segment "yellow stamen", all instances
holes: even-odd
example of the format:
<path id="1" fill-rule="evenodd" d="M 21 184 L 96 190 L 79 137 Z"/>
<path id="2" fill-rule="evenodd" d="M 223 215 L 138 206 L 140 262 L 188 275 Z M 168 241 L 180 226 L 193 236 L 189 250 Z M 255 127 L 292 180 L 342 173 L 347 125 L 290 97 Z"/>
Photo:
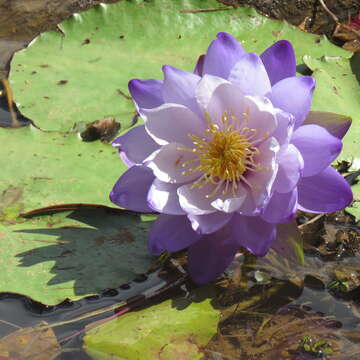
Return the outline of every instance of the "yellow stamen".
<path id="1" fill-rule="evenodd" d="M 235 115 L 233 111 L 223 113 L 221 117 L 221 128 L 216 124 L 213 123 L 208 113 L 205 114 L 205 119 L 208 126 L 203 137 L 190 134 L 188 137 L 192 140 L 193 148 L 179 148 L 179 150 L 195 153 L 198 159 L 189 160 L 182 162 L 182 166 L 186 167 L 191 164 L 196 163 L 198 164 L 183 171 L 183 175 L 189 175 L 195 172 L 202 174 L 199 179 L 192 184 L 192 188 L 196 187 L 201 188 L 210 183 L 217 186 L 207 197 L 211 197 L 215 196 L 224 184 L 222 194 L 226 195 L 230 188 L 233 196 L 236 196 L 238 189 L 238 184 L 240 181 L 251 186 L 244 176 L 244 172 L 261 170 L 259 164 L 255 162 L 254 157 L 260 153 L 259 149 L 253 145 L 267 138 L 270 134 L 266 133 L 262 138 L 257 138 L 258 131 L 247 127 L 250 115 L 248 108 L 243 114 L 242 123 L 243 127 L 240 129 L 240 122 Z"/>

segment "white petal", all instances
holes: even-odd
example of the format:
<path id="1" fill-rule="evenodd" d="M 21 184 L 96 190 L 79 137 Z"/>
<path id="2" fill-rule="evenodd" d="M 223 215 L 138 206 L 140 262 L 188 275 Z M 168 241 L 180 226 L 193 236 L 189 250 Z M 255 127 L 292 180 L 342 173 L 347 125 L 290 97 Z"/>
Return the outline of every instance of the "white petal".
<path id="1" fill-rule="evenodd" d="M 201 136 L 206 128 L 204 123 L 189 109 L 183 105 L 167 103 L 153 109 L 143 109 L 143 117 L 145 121 L 145 126 L 148 133 L 158 144 L 163 145 L 175 142 L 181 143 L 188 146 L 192 145 L 192 141 L 187 135 L 194 135 Z"/>
<path id="2" fill-rule="evenodd" d="M 232 218 L 232 214 L 228 214 L 223 212 L 215 212 L 210 214 L 204 215 L 195 215 L 189 214 L 188 217 L 191 223 L 193 230 L 201 234 L 208 234 L 213 233 L 217 231 L 227 224 Z"/>
<path id="3" fill-rule="evenodd" d="M 225 112 L 229 115 L 234 114 L 236 121 L 236 125 L 238 129 L 243 122 L 243 114 L 246 108 L 246 100 L 243 94 L 240 89 L 231 84 L 226 82 L 217 86 L 213 92 L 210 100 L 206 109 L 206 111 L 210 117 L 213 123 L 218 125 L 221 129 L 222 126 L 223 128 L 222 117 Z"/>
<path id="4" fill-rule="evenodd" d="M 147 196 L 147 200 L 150 207 L 156 211 L 159 212 L 171 215 L 184 215 L 185 213 L 180 206 L 177 191 L 179 185 L 163 182 L 156 178 L 155 179 L 151 186 Z"/>
<path id="5" fill-rule="evenodd" d="M 195 96 L 197 100 L 199 107 L 203 110 L 201 111 L 205 112 L 215 89 L 220 85 L 225 83 L 230 84 L 230 83 L 222 78 L 216 76 L 205 74 L 199 82 L 195 91 Z"/>
<path id="6" fill-rule="evenodd" d="M 258 97 L 246 96 L 245 99 L 245 109 L 244 111 L 247 115 L 248 121 L 245 122 L 244 126 L 256 130 L 255 135 L 253 139 L 256 141 L 261 141 L 270 136 L 277 128 L 278 124 L 276 116 L 276 111 L 273 107 L 271 103 L 267 98 L 263 97 L 262 98 Z"/>
<path id="7" fill-rule="evenodd" d="M 240 182 L 237 186 L 236 197 L 230 197 L 228 196 L 232 193 L 225 195 L 227 196 L 221 194 L 221 196 L 216 198 L 211 204 L 213 207 L 220 211 L 222 211 L 226 213 L 231 213 L 237 211 L 241 207 L 245 200 L 247 195 L 247 191 L 241 183 Z"/>
<path id="8" fill-rule="evenodd" d="M 197 159 L 193 153 L 180 150 L 184 145 L 177 143 L 171 143 L 161 147 L 161 149 L 153 153 L 149 158 L 144 161 L 147 165 L 147 166 L 153 170 L 155 176 L 160 180 L 164 182 L 175 183 L 184 183 L 189 182 L 199 177 L 200 173 L 195 173 L 191 175 L 184 175 L 183 172 L 193 166 L 196 166 L 196 162 L 187 166 L 183 167 L 182 164 L 185 161 Z"/>
<path id="9" fill-rule="evenodd" d="M 179 188 L 178 191 L 180 206 L 188 213 L 195 215 L 203 215 L 212 213 L 216 211 L 214 207 L 212 207 L 211 202 L 214 200 L 206 196 L 213 192 L 215 185 L 209 183 L 201 188 L 197 187 L 192 187 L 192 184 L 184 185 Z"/>

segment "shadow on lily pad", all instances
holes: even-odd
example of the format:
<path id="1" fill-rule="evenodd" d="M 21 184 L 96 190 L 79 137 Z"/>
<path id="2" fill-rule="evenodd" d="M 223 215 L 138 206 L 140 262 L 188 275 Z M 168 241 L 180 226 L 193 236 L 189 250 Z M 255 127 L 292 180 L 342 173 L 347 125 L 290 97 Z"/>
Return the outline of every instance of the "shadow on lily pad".
<path id="1" fill-rule="evenodd" d="M 146 245 L 148 229 L 151 223 L 147 222 L 142 222 L 140 216 L 126 211 L 118 212 L 101 209 L 75 210 L 65 216 L 61 213 L 46 217 L 38 217 L 21 225 L 23 229 L 17 229 L 12 233 L 18 235 L 24 243 L 33 242 L 31 249 L 14 254 L 18 261 L 17 269 L 13 269 L 19 280 L 30 281 L 29 276 L 36 278 L 38 291 L 31 286 L 28 290 L 29 284 L 25 284 L 22 293 L 46 303 L 55 303 L 62 298 L 75 298 L 98 292 L 105 288 L 113 288 L 131 280 L 138 274 L 145 272 L 154 261 L 154 257 L 149 254 Z"/>

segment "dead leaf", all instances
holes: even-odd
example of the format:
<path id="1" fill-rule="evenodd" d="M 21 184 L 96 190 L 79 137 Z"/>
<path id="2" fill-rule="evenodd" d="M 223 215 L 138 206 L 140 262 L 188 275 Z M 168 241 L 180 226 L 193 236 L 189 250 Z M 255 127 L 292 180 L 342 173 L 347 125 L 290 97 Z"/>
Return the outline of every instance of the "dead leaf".
<path id="1" fill-rule="evenodd" d="M 0 339 L 0 360 L 25 360 L 29 359 L 36 360 L 48 360 L 53 358 L 62 351 L 57 341 L 55 334 L 51 328 L 46 329 L 22 328 Z M 44 321 L 41 325 L 48 325 Z"/>

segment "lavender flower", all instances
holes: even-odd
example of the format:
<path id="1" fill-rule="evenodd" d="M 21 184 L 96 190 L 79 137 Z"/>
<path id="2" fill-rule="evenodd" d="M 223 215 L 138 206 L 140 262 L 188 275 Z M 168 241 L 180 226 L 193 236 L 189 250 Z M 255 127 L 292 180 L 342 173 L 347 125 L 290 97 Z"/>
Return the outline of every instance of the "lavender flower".
<path id="1" fill-rule="evenodd" d="M 188 269 L 195 283 L 205 283 L 217 277 L 229 264 L 241 245 L 258 256 L 264 256 L 277 239 L 277 225 L 291 220 L 298 209 L 316 213 L 336 211 L 349 205 L 352 199 L 351 189 L 343 178 L 330 165 L 342 150 L 341 140 L 350 125 L 349 119 L 334 120 L 333 114 L 309 112 L 315 80 L 308 76 L 296 76 L 296 63 L 292 45 L 286 41 L 276 42 L 259 56 L 254 53 L 246 53 L 234 37 L 226 33 L 219 33 L 216 40 L 211 43 L 206 54 L 200 57 L 193 74 L 167 65 L 163 67 L 164 80 L 130 80 L 129 89 L 145 125 L 138 126 L 114 141 L 113 145 L 119 148 L 120 155 L 129 167 L 116 183 L 109 197 L 116 205 L 136 211 L 145 212 L 156 211 L 160 213 L 150 233 L 149 248 L 152 253 L 159 254 L 165 250 L 172 252 L 189 247 Z"/>

